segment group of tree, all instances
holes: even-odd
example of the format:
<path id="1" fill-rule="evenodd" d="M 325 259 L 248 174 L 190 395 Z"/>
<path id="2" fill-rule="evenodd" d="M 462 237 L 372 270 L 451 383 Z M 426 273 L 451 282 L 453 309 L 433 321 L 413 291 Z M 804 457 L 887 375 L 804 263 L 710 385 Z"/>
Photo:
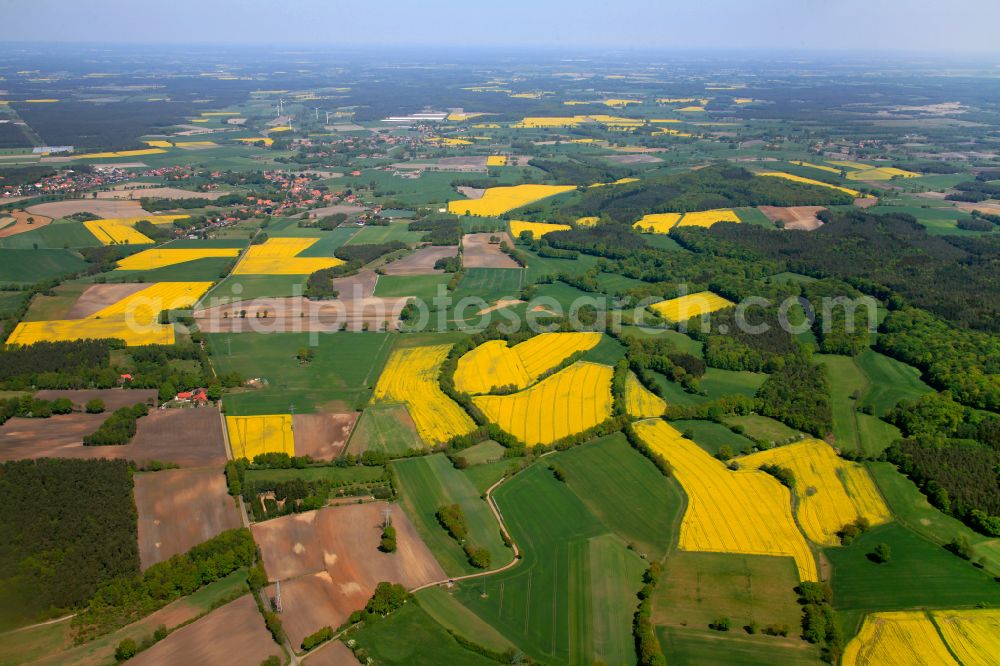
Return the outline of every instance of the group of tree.
<path id="1" fill-rule="evenodd" d="M 100 585 L 121 577 L 129 577 L 138 573 L 137 518 L 132 496 L 132 478 L 127 462 L 123 460 L 38 459 L 0 463 L 0 493 L 4 498 L 4 509 L 0 518 L 0 599 L 0 628 L 61 615 L 79 608 L 92 597 Z"/>
<path id="2" fill-rule="evenodd" d="M 117 409 L 108 416 L 94 432 L 83 437 L 84 446 L 125 445 L 129 443 L 135 435 L 137 428 L 137 421 L 148 414 L 148 406 L 144 403 L 137 403 L 130 407 L 122 407 Z"/>

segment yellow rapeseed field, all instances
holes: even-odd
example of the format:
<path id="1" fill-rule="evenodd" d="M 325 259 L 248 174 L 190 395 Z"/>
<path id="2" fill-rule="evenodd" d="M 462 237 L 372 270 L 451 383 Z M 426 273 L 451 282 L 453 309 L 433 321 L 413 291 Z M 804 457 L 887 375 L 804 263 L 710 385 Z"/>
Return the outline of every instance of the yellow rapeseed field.
<path id="1" fill-rule="evenodd" d="M 694 102 L 696 98 L 691 97 L 683 98 L 658 98 L 656 103 L 667 104 L 684 104 Z"/>
<path id="2" fill-rule="evenodd" d="M 455 386 L 460 391 L 472 394 L 488 393 L 492 388 L 513 385 L 520 389 L 527 387 L 546 372 L 556 367 L 575 353 L 591 349 L 601 341 L 601 334 L 596 332 L 541 333 L 509 349 L 505 341 L 496 340 L 483 343 L 460 358 L 455 371 Z"/>
<path id="3" fill-rule="evenodd" d="M 870 165 L 858 162 L 842 160 L 834 160 L 829 162 L 829 163 L 845 169 L 854 170 L 866 170 L 874 168 Z"/>
<path id="4" fill-rule="evenodd" d="M 427 139 L 428 142 L 434 144 L 452 146 L 459 146 L 472 145 L 472 142 L 464 139 L 454 138 L 432 137 Z"/>
<path id="5" fill-rule="evenodd" d="M 666 234 L 674 227 L 681 218 L 683 214 L 675 213 L 660 213 L 656 214 L 647 214 L 633 224 L 633 227 L 644 233 Z"/>
<path id="6" fill-rule="evenodd" d="M 240 250 L 236 248 L 203 248 L 177 249 L 157 248 L 143 251 L 119 260 L 116 265 L 116 270 L 149 270 L 210 257 L 238 257 Z"/>
<path id="7" fill-rule="evenodd" d="M 180 147 L 211 147 L 218 146 L 217 142 L 211 141 L 184 141 L 175 143 L 175 146 Z"/>
<path id="8" fill-rule="evenodd" d="M 261 244 L 251 246 L 233 271 L 234 274 L 275 275 L 304 275 L 343 264 L 342 260 L 331 257 L 298 257 L 299 254 L 317 242 L 318 238 L 295 237 L 291 238 L 273 237 Z"/>
<path id="9" fill-rule="evenodd" d="M 101 310 L 83 319 L 22 322 L 14 329 L 8 341 L 13 344 L 26 345 L 41 341 L 65 341 L 89 338 L 115 338 L 124 340 L 128 346 L 155 344 L 174 344 L 174 326 L 158 324 L 159 313 L 164 310 L 191 307 L 211 286 L 212 282 L 169 282 L 156 283 Z"/>
<path id="10" fill-rule="evenodd" d="M 438 375 L 441 365 L 448 355 L 451 345 L 446 344 L 394 350 L 375 388 L 373 398 L 378 401 L 403 403 L 407 408 L 421 438 L 429 445 L 445 442 L 455 436 L 467 434 L 475 428 L 475 424 L 462 408 L 441 391 L 438 381 Z"/>
<path id="11" fill-rule="evenodd" d="M 522 128 L 555 127 L 571 127 L 579 124 L 586 120 L 586 116 L 557 116 L 545 117 L 527 116 L 518 123 L 514 123 L 511 127 Z"/>
<path id="12" fill-rule="evenodd" d="M 719 222 L 733 222 L 738 223 L 741 221 L 737 214 L 731 209 L 717 209 L 713 210 L 686 213 L 678 223 L 678 227 L 691 226 L 709 227 Z"/>
<path id="13" fill-rule="evenodd" d="M 911 178 L 920 177 L 921 174 L 892 167 L 882 167 L 880 168 L 869 168 L 864 170 L 852 171 L 848 172 L 846 176 L 847 180 L 873 180 L 877 181 L 890 180 L 895 177 L 906 178 Z"/>
<path id="14" fill-rule="evenodd" d="M 267 129 L 268 133 L 276 133 L 283 132 L 292 131 L 292 127 L 288 126 L 278 126 Z M 194 121 L 197 122 L 199 121 Z"/>
<path id="15" fill-rule="evenodd" d="M 777 465 L 791 470 L 795 477 L 795 492 L 798 499 L 797 518 L 804 532 L 813 542 L 825 546 L 839 545 L 837 530 L 863 516 L 874 526 L 892 520 L 889 510 L 865 468 L 858 464 L 841 459 L 829 444 L 817 439 L 807 439 L 800 442 L 737 458 L 742 468 L 757 469 L 766 464 Z"/>
<path id="16" fill-rule="evenodd" d="M 859 197 L 860 193 L 855 190 L 834 185 L 820 181 L 795 175 L 782 172 L 763 172 L 756 175 L 770 177 L 777 177 L 796 182 L 798 182 L 835 189 L 843 192 L 855 197 Z"/>
<path id="17" fill-rule="evenodd" d="M 882 666 L 888 664 L 899 666 L 937 666 L 958 665 L 957 661 L 953 658 L 931 620 L 924 611 L 904 611 L 868 614 L 859 633 L 845 648 L 841 662 L 842 666 Z"/>
<path id="18" fill-rule="evenodd" d="M 650 306 L 651 309 L 673 322 L 685 321 L 694 317 L 713 312 L 736 305 L 727 299 L 708 291 L 703 291 L 660 302 Z"/>
<path id="19" fill-rule="evenodd" d="M 450 213 L 462 215 L 467 214 L 475 216 L 497 216 L 515 209 L 555 195 L 574 190 L 575 186 L 564 186 L 527 184 L 523 185 L 488 188 L 480 199 L 467 199 L 448 202 L 448 209 Z"/>
<path id="20" fill-rule="evenodd" d="M 451 112 L 447 117 L 448 121 L 456 122 L 460 122 L 465 121 L 484 115 L 484 113 L 470 112 Z"/>
<path id="21" fill-rule="evenodd" d="M 627 99 L 608 99 L 603 102 L 606 106 L 615 108 L 619 108 L 624 107 L 630 104 L 639 104 L 642 102 L 639 100 Z"/>
<path id="22" fill-rule="evenodd" d="M 774 478 L 757 470 L 733 471 L 661 419 L 636 422 L 635 428 L 639 437 L 657 453 L 669 461 L 689 500 L 683 518 L 679 543 L 681 549 L 691 551 L 724 552 L 794 557 L 801 581 L 818 581 L 816 561 L 805 539 L 794 522 L 789 491 Z"/>
<path id="23" fill-rule="evenodd" d="M 104 245 L 135 244 L 153 244 L 154 240 L 135 230 L 132 226 L 111 220 L 92 220 L 84 222 L 85 228 L 89 231 Z"/>
<path id="24" fill-rule="evenodd" d="M 161 148 L 150 148 L 148 149 L 132 150 L 128 151 L 106 152 L 84 154 L 73 156 L 78 159 L 101 159 L 110 158 L 133 157 L 165 153 L 167 151 Z"/>
<path id="25" fill-rule="evenodd" d="M 473 401 L 491 421 L 530 446 L 541 444 L 545 445 L 572 434 L 579 433 L 604 421 L 611 416 L 612 401 L 611 386 L 613 371 L 611 367 L 588 362 L 577 362 L 521 392 L 502 396 L 475 396 Z"/>
<path id="26" fill-rule="evenodd" d="M 536 239 L 554 231 L 566 230 L 571 229 L 570 225 L 533 222 L 527 221 L 512 220 L 509 224 L 511 234 L 514 238 L 518 238 L 525 231 L 530 231 Z"/>
<path id="27" fill-rule="evenodd" d="M 292 416 L 288 414 L 276 414 L 272 415 L 227 416 L 226 421 L 230 444 L 234 459 L 245 458 L 252 461 L 255 456 L 265 453 L 286 453 L 290 456 L 295 456 Z"/>
<path id="28" fill-rule="evenodd" d="M 171 142 L 163 140 L 146 140 L 142 142 L 153 148 L 169 148 L 174 146 Z"/>
<path id="29" fill-rule="evenodd" d="M 487 157 L 486 164 L 488 166 L 505 166 L 507 163 L 507 156 L 503 155 L 491 155 Z"/>
<path id="30" fill-rule="evenodd" d="M 790 161 L 791 164 L 822 170 L 836 174 L 840 174 L 841 169 L 824 165 L 820 165 L 802 161 Z"/>
<path id="31" fill-rule="evenodd" d="M 986 666 L 995 665 L 1000 654 L 1000 609 L 976 609 L 974 610 L 950 610 L 932 611 L 932 617 L 952 652 L 956 655 L 964 666 Z"/>
<path id="32" fill-rule="evenodd" d="M 261 142 L 267 147 L 273 146 L 274 139 L 267 137 L 250 137 L 248 138 L 241 138 L 235 139 L 236 141 L 249 144 L 255 144 Z"/>
<path id="33" fill-rule="evenodd" d="M 682 112 L 703 112 L 707 110 L 702 106 L 697 106 L 691 105 L 693 106 L 687 106 L 677 109 L 677 111 Z"/>
<path id="34" fill-rule="evenodd" d="M 138 222 L 144 220 L 156 225 L 172 223 L 177 220 L 190 218 L 190 215 L 147 215 L 143 216 L 122 218 L 104 218 L 99 220 L 95 220 L 95 222 L 116 224 L 133 226 Z M 191 195 L 197 196 L 195 192 Z"/>
<path id="35" fill-rule="evenodd" d="M 665 401 L 645 387 L 633 373 L 629 373 L 625 388 L 625 402 L 627 414 L 635 418 L 648 418 L 662 416 L 667 406 Z"/>
<path id="36" fill-rule="evenodd" d="M 588 216 L 579 218 L 574 222 L 578 226 L 589 227 L 596 226 L 600 219 L 599 217 L 595 216 Z"/>

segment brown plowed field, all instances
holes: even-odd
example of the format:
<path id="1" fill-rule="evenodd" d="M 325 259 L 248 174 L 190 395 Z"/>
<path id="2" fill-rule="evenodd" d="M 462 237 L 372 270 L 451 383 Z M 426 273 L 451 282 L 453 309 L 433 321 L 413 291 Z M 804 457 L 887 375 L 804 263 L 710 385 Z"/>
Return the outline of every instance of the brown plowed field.
<path id="1" fill-rule="evenodd" d="M 399 506 L 391 505 L 393 523 L 396 527 L 398 551 L 391 554 L 378 552 L 384 509 L 390 505 L 380 502 L 329 507 L 317 511 L 287 516 L 254 524 L 252 530 L 270 580 L 281 580 L 284 625 L 293 643 L 297 645 L 303 637 L 326 625 L 337 627 L 355 610 L 362 608 L 380 581 L 398 582 L 409 588 L 445 578 L 444 573 Z"/>
<path id="2" fill-rule="evenodd" d="M 798 206 L 792 207 L 758 206 L 759 210 L 773 222 L 781 222 L 785 230 L 802 230 L 811 231 L 820 227 L 823 223 L 815 216 L 826 208 L 821 206 Z"/>
<path id="3" fill-rule="evenodd" d="M 0 218 L 8 216 L 15 218 L 15 223 L 0 230 L 0 238 L 4 238 L 16 235 L 24 232 L 43 227 L 51 223 L 52 218 L 40 215 L 33 215 L 22 210 L 16 210 L 9 213 L 0 214 Z M 33 222 L 29 225 L 28 221 L 29 217 L 33 218 Z"/>
<path id="4" fill-rule="evenodd" d="M 349 289 L 335 300 L 311 301 L 302 297 L 278 298 L 261 298 L 216 306 L 197 311 L 195 317 L 202 332 L 219 333 L 257 332 L 261 333 L 284 332 L 337 332 L 343 323 L 347 323 L 347 330 L 360 331 L 366 322 L 370 330 L 382 330 L 383 325 L 387 325 L 389 330 L 395 330 L 399 324 L 399 314 L 408 301 L 408 297 L 389 298 L 373 297 L 353 298 Z M 244 318 L 238 317 L 241 310 L 248 312 Z M 267 314 L 267 318 L 255 316 L 258 312 Z"/>
<path id="5" fill-rule="evenodd" d="M 98 192 L 97 196 L 98 200 L 138 200 L 145 197 L 152 198 L 178 199 L 195 198 L 213 200 L 226 196 L 230 192 L 222 191 L 199 192 L 170 187 L 136 188 L 128 189 L 123 185 L 109 191 Z"/>
<path id="6" fill-rule="evenodd" d="M 302 662 L 307 666 L 360 666 L 360 661 L 359 663 L 349 648 L 342 641 L 335 641 L 328 644 L 315 652 Z"/>
<path id="7" fill-rule="evenodd" d="M 152 214 L 141 208 L 138 201 L 128 201 L 96 199 L 72 199 L 39 204 L 25 208 L 29 213 L 54 218 L 66 217 L 79 212 L 88 212 L 104 218 L 115 218 L 138 217 Z"/>
<path id="8" fill-rule="evenodd" d="M 89 316 L 117 302 L 150 286 L 149 284 L 137 283 L 106 284 L 95 284 L 87 288 L 80 296 L 67 313 L 65 319 L 81 319 Z"/>
<path id="9" fill-rule="evenodd" d="M 221 467 L 210 468 L 170 470 L 155 472 L 139 473 L 134 476 L 134 495 L 138 516 L 138 539 L 141 565 L 144 569 L 216 536 L 223 531 L 242 526 L 239 514 L 232 497 L 228 495 L 226 480 Z"/>
<path id="10" fill-rule="evenodd" d="M 175 666 L 179 664 L 190 666 L 233 664 L 249 665 L 258 664 L 273 654 L 284 660 L 284 652 L 274 642 L 266 628 L 252 596 L 248 594 L 213 611 L 205 617 L 172 633 L 168 637 L 134 657 L 130 663 L 136 666 Z"/>
<path id="11" fill-rule="evenodd" d="M 223 466 L 226 459 L 221 423 L 217 410 L 213 408 L 160 410 L 152 410 L 149 415 L 138 420 L 137 434 L 129 445 L 88 447 L 82 445 L 82 438 L 96 430 L 114 407 L 107 399 L 108 409 L 102 414 L 77 413 L 45 419 L 12 418 L 0 428 L 0 460 L 30 459 L 43 457 L 88 458 L 122 458 L 132 460 L 143 466 L 153 460 L 175 463 L 183 467 Z M 134 397 L 144 391 L 116 391 Z M 78 391 L 69 393 L 102 393 Z M 66 393 L 45 391 L 38 393 Z M 128 406 L 135 403 L 127 400 Z"/>
<path id="12" fill-rule="evenodd" d="M 453 246 L 425 246 L 406 256 L 383 267 L 383 272 L 388 275 L 422 275 L 443 273 L 443 271 L 433 267 L 439 259 L 457 256 L 457 248 Z"/>
<path id="13" fill-rule="evenodd" d="M 339 456 L 346 445 L 355 424 L 359 416 L 357 412 L 342 413 L 294 414 L 293 423 L 296 456 L 308 455 L 317 460 L 331 460 Z"/>
<path id="14" fill-rule="evenodd" d="M 501 251 L 498 243 L 489 243 L 491 237 L 496 236 L 507 243 L 509 247 L 513 247 L 513 243 L 507 232 L 502 233 L 483 233 L 467 234 L 463 236 L 463 266 L 469 268 L 512 268 L 516 269 L 520 267 L 511 257 Z"/>

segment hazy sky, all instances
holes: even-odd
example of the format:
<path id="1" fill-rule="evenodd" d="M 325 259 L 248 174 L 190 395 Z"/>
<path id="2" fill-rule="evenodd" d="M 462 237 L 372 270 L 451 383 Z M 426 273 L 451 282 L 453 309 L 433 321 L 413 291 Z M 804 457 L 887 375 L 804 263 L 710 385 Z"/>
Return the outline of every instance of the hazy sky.
<path id="1" fill-rule="evenodd" d="M 1000 0 L 460 0 L 32 0 L 0 0 L 0 40 L 103 43 L 294 44 L 313 47 L 405 45 L 574 48 L 601 47 L 740 49 L 885 50 L 944 52 L 999 52 Z"/>

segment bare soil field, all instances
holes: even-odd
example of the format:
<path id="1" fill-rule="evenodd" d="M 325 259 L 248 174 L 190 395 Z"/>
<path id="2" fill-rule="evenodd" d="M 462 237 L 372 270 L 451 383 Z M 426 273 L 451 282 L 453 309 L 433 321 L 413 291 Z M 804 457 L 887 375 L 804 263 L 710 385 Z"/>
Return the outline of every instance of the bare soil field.
<path id="1" fill-rule="evenodd" d="M 422 275 L 442 273 L 444 271 L 434 268 L 435 263 L 441 258 L 453 257 L 457 255 L 457 248 L 453 246 L 425 246 L 406 256 L 383 267 L 382 270 L 388 275 Z"/>
<path id="2" fill-rule="evenodd" d="M 68 311 L 65 319 L 81 319 L 89 316 L 137 292 L 149 287 L 149 284 L 137 283 L 106 284 L 95 284 L 87 288 Z"/>
<path id="3" fill-rule="evenodd" d="M 955 202 L 956 207 L 962 210 L 969 212 L 977 210 L 983 213 L 996 215 L 1000 213 L 1000 204 L 996 203 L 982 203 L 960 202 Z"/>
<path id="4" fill-rule="evenodd" d="M 260 548 L 269 579 L 282 581 L 283 622 L 293 644 L 325 625 L 338 626 L 355 610 L 362 608 L 380 581 L 398 582 L 409 588 L 442 579 L 446 576 L 399 506 L 391 506 L 393 524 L 396 528 L 398 550 L 392 554 L 378 552 L 384 510 L 391 505 L 379 502 L 328 507 L 317 511 L 287 516 L 254 524 L 251 529 Z"/>
<path id="5" fill-rule="evenodd" d="M 345 300 L 370 298 L 373 296 L 378 276 L 372 269 L 364 269 L 352 276 L 337 278 L 332 280 L 333 287 L 338 291 L 338 298 Z"/>
<path id="6" fill-rule="evenodd" d="M 662 159 L 653 155 L 643 154 L 629 154 L 625 155 L 617 155 L 603 156 L 606 160 L 624 165 L 658 163 L 663 161 Z"/>
<path id="7" fill-rule="evenodd" d="M 134 476 L 134 495 L 138 516 L 138 539 L 141 565 L 144 569 L 216 536 L 224 530 L 241 527 L 241 521 L 233 498 L 228 495 L 226 480 L 221 467 L 139 473 Z"/>
<path id="8" fill-rule="evenodd" d="M 323 207 L 310 210 L 303 214 L 304 217 L 316 219 L 340 213 L 350 216 L 350 215 L 360 213 L 366 210 L 365 206 L 341 204 Z"/>
<path id="9" fill-rule="evenodd" d="M 31 459 L 44 457 L 130 459 L 143 466 L 154 460 L 174 463 L 183 467 L 222 466 L 226 459 L 220 418 L 217 409 L 154 410 L 146 417 L 139 420 L 136 435 L 129 445 L 88 447 L 82 444 L 83 437 L 95 431 L 110 413 L 110 408 L 103 414 L 77 413 L 45 419 L 12 418 L 0 428 L 0 460 Z M 132 400 L 142 401 L 134 395 L 140 391 L 119 392 L 133 395 Z"/>
<path id="10" fill-rule="evenodd" d="M 308 455 L 317 460 L 331 460 L 339 456 L 346 445 L 359 415 L 357 412 L 339 413 L 299 414 L 293 415 L 293 424 L 295 443 L 295 452 L 297 456 Z"/>
<path id="11" fill-rule="evenodd" d="M 468 268 L 521 268 L 510 256 L 501 252 L 499 243 L 490 243 L 490 238 L 496 236 L 507 243 L 509 247 L 513 247 L 513 241 L 507 233 L 486 233 L 465 234 L 462 239 L 463 247 L 463 265 Z"/>
<path id="12" fill-rule="evenodd" d="M 860 197 L 855 199 L 853 203 L 856 207 L 863 208 L 870 208 L 878 203 L 878 199 L 875 197 Z"/>
<path id="13" fill-rule="evenodd" d="M 369 330 L 382 330 L 384 325 L 389 330 L 396 330 L 399 325 L 399 314 L 410 298 L 352 297 L 349 291 L 341 291 L 342 297 L 333 300 L 311 301 L 302 297 L 278 298 L 261 298 L 222 305 L 197 311 L 195 317 L 201 331 L 213 333 L 224 332 L 331 332 L 340 330 L 342 324 L 346 324 L 349 331 L 361 331 L 366 323 Z M 267 317 L 256 318 L 258 313 L 267 313 Z M 246 317 L 240 317 L 239 312 L 246 310 Z"/>
<path id="14" fill-rule="evenodd" d="M 307 666 L 360 666 L 360 661 L 359 663 L 349 648 L 342 641 L 334 641 L 327 644 L 312 654 L 305 660 L 301 662 Z"/>
<path id="15" fill-rule="evenodd" d="M 0 230 L 0 238 L 4 238 L 16 235 L 24 232 L 43 227 L 52 222 L 52 218 L 40 215 L 33 215 L 23 210 L 10 211 L 9 216 L 15 219 L 15 223 Z M 32 218 L 33 222 L 29 225 L 28 218 Z"/>
<path id="16" fill-rule="evenodd" d="M 174 666 L 178 664 L 196 665 L 205 664 L 258 664 L 272 654 L 284 660 L 283 651 L 272 639 L 266 628 L 252 596 L 248 594 L 213 611 L 197 621 L 178 630 L 150 648 L 140 653 L 130 661 L 137 666 Z"/>
<path id="17" fill-rule="evenodd" d="M 822 226 L 822 221 L 815 216 L 826 208 L 822 206 L 800 206 L 792 207 L 758 206 L 759 210 L 773 222 L 782 224 L 786 230 L 804 230 L 809 231 L 814 230 Z"/>
<path id="18" fill-rule="evenodd" d="M 486 156 L 453 156 L 427 161 L 417 161 L 391 164 L 392 168 L 402 170 L 424 170 L 484 172 L 486 168 Z"/>
<path id="19" fill-rule="evenodd" d="M 106 218 L 138 217 L 152 214 L 142 208 L 137 201 L 128 201 L 100 199 L 72 199 L 61 201 L 44 203 L 31 206 L 26 209 L 31 215 L 41 215 L 53 218 L 65 217 L 80 212 L 88 212 Z"/>
<path id="20" fill-rule="evenodd" d="M 471 200 L 480 199 L 482 198 L 486 190 L 482 188 L 477 188 L 466 186 L 457 186 L 455 189 L 466 198 Z"/>
<path id="21" fill-rule="evenodd" d="M 230 193 L 222 191 L 199 192 L 170 187 L 152 187 L 144 188 L 126 185 L 120 185 L 109 191 L 98 192 L 97 199 L 132 200 L 138 200 L 144 197 L 152 198 L 179 199 L 194 198 L 215 200 Z"/>

